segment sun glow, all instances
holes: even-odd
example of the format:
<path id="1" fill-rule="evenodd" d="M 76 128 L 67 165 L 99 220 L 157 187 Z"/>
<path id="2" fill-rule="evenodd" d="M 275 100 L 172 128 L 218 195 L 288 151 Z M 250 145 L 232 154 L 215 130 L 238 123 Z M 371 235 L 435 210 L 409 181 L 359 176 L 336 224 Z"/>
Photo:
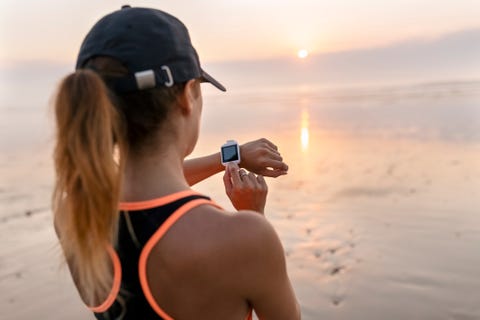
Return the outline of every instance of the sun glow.
<path id="1" fill-rule="evenodd" d="M 304 151 L 304 152 L 308 150 L 309 142 L 309 114 L 307 110 L 303 110 L 302 112 L 301 119 L 302 117 L 301 124 L 301 137 L 300 135 L 301 141 L 302 151 Z"/>
<path id="2" fill-rule="evenodd" d="M 302 49 L 298 51 L 297 54 L 298 58 L 303 59 L 305 59 L 309 54 L 309 52 L 307 50 L 303 49 Z"/>

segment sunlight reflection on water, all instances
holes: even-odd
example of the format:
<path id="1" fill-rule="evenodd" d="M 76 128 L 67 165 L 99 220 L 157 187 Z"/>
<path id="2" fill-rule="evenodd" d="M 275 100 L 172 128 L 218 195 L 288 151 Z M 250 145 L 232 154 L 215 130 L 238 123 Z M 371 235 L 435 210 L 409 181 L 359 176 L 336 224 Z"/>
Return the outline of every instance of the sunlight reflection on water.
<path id="1" fill-rule="evenodd" d="M 308 150 L 309 142 L 309 115 L 307 110 L 303 110 L 302 112 L 301 129 L 301 141 L 302 151 L 306 152 Z"/>

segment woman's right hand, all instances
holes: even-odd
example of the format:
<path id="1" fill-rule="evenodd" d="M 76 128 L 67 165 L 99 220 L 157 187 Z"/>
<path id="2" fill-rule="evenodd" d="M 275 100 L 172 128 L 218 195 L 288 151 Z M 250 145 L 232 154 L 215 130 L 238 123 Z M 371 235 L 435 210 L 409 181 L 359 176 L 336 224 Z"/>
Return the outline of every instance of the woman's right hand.
<path id="1" fill-rule="evenodd" d="M 263 214 L 266 202 L 266 199 L 268 191 L 268 187 L 263 176 L 259 175 L 258 176 L 253 173 L 247 173 L 244 169 L 240 169 L 238 165 L 234 163 L 228 163 L 226 167 L 225 173 L 223 178 L 226 192 L 236 210 L 249 210 L 256 211 Z"/>

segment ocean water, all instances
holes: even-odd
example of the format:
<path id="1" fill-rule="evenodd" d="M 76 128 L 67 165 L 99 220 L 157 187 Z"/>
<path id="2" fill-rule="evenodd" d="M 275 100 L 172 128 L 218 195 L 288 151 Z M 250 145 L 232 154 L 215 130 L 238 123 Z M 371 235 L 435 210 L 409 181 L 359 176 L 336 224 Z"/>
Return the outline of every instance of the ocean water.
<path id="1" fill-rule="evenodd" d="M 276 229 L 284 245 L 290 277 L 301 305 L 304 319 L 480 319 L 480 82 L 446 82 L 425 84 L 329 88 L 312 85 L 303 85 L 233 89 L 224 95 L 205 87 L 201 133 L 194 156 L 215 152 L 228 138 L 244 142 L 262 137 L 268 138 L 276 144 L 290 168 L 288 176 L 268 180 L 269 192 L 266 215 Z M 0 220 L 3 232 L 2 239 L 16 239 L 15 225 L 37 216 L 48 217 L 53 174 L 51 165 L 52 121 L 48 107 L 49 95 L 55 82 L 51 80 L 40 87 L 33 80 L 31 90 L 15 87 L 14 93 L 4 97 L 0 109 Z M 210 195 L 223 206 L 231 209 L 219 174 L 195 186 L 197 190 Z M 10 250 L 1 245 L 4 258 L 0 270 L 7 264 Z M 47 224 L 38 228 L 52 228 Z M 0 282 L 9 280 L 5 275 Z"/>

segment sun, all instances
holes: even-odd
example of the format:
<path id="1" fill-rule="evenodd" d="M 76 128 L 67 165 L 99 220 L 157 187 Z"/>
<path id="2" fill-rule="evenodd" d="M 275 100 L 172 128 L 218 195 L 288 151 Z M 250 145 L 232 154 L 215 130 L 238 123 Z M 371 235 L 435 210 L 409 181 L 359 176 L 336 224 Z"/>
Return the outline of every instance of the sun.
<path id="1" fill-rule="evenodd" d="M 297 54 L 298 58 L 303 59 L 305 59 L 309 54 L 309 52 L 307 50 L 303 49 L 302 49 L 298 51 Z"/>

